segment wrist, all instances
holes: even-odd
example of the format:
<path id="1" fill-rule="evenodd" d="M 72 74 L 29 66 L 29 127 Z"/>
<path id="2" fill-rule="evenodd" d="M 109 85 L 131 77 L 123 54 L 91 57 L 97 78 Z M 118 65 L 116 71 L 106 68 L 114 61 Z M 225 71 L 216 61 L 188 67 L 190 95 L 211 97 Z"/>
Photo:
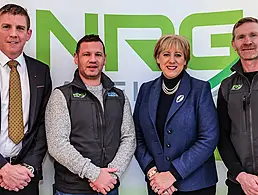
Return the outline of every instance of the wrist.
<path id="1" fill-rule="evenodd" d="M 33 174 L 35 170 L 33 166 L 30 165 L 25 163 L 23 163 L 19 164 L 25 167 Z"/>
<path id="2" fill-rule="evenodd" d="M 156 174 L 157 172 L 158 174 L 158 171 L 156 167 L 154 167 L 150 169 L 147 174 L 147 177 L 150 181 L 150 178 Z"/>
<path id="3" fill-rule="evenodd" d="M 242 177 L 244 177 L 246 173 L 245 172 L 241 172 L 237 175 L 236 180 L 236 181 L 240 183 L 242 179 Z"/>

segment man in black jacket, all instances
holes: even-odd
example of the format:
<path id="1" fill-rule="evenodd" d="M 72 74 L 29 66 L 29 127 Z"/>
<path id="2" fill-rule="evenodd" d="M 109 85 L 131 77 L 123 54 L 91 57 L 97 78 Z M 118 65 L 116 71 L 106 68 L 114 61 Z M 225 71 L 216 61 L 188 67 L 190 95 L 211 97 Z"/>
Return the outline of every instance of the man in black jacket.
<path id="1" fill-rule="evenodd" d="M 44 120 L 45 108 L 51 92 L 51 83 L 49 67 L 35 59 L 29 57 L 22 52 L 25 44 L 30 38 L 32 32 L 30 28 L 30 19 L 26 10 L 18 5 L 12 4 L 8 4 L 0 8 L 0 100 L 1 112 L 0 116 L 1 120 L 0 127 L 0 192 L 1 195 L 35 195 L 39 194 L 38 185 L 39 181 L 42 177 L 41 165 L 47 149 L 46 141 Z"/>
<path id="2" fill-rule="evenodd" d="M 217 103 L 220 125 L 220 139 L 218 147 L 220 153 L 223 161 L 228 169 L 228 178 L 226 182 L 228 186 L 228 194 L 231 195 L 253 195 L 258 194 L 258 122 L 257 118 L 258 114 L 258 92 L 258 78 L 257 74 L 258 70 L 258 22 L 257 18 L 247 17 L 239 20 L 234 26 L 233 31 L 232 45 L 238 54 L 240 58 L 231 69 L 236 72 L 234 73 L 223 81 L 220 87 Z"/>

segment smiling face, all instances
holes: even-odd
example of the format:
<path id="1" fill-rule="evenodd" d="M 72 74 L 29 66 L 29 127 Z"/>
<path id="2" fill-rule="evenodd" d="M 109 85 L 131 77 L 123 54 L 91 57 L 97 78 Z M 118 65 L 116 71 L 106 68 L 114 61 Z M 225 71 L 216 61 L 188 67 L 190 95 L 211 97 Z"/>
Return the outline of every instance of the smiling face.
<path id="1" fill-rule="evenodd" d="M 79 74 L 84 83 L 88 83 L 93 80 L 99 82 L 100 80 L 101 74 L 103 67 L 106 62 L 106 56 L 104 53 L 104 51 L 102 43 L 98 41 L 94 41 L 92 42 L 82 42 L 79 49 L 78 53 L 74 53 L 74 61 L 78 66 Z"/>
<path id="2" fill-rule="evenodd" d="M 173 46 L 170 48 L 166 49 L 160 53 L 157 59 L 156 60 L 159 65 L 160 68 L 166 78 L 171 79 L 176 78 L 183 70 L 186 64 L 186 62 L 183 51 L 179 49 L 174 46 Z"/>
<path id="3" fill-rule="evenodd" d="M 11 59 L 14 59 L 18 57 L 23 51 L 24 46 L 26 42 L 30 39 L 32 31 L 28 29 L 27 20 L 25 16 L 21 15 L 14 15 L 7 13 L 5 14 L 0 15 L 0 49 L 5 55 Z"/>
<path id="4" fill-rule="evenodd" d="M 241 59 L 245 61 L 256 60 L 258 59 L 258 23 L 252 22 L 248 22 L 243 24 L 242 25 L 235 29 L 234 34 L 235 32 L 235 37 L 232 43 L 233 48 L 236 50 Z"/>

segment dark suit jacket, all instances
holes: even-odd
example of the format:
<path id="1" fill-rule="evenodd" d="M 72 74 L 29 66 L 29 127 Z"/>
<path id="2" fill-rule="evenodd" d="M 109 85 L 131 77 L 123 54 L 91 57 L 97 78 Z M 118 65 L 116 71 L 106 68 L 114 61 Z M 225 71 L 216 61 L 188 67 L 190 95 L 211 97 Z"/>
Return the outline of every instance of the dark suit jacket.
<path id="1" fill-rule="evenodd" d="M 28 130 L 24 136 L 22 143 L 22 149 L 18 155 L 14 163 L 26 163 L 33 166 L 35 170 L 41 173 L 41 165 L 47 149 L 45 130 L 45 109 L 52 89 L 52 85 L 50 75 L 49 67 L 45 64 L 24 54 L 28 72 L 30 89 L 30 102 L 29 115 Z M 8 162 L 4 158 L 0 153 L 0 168 Z"/>
<path id="2" fill-rule="evenodd" d="M 137 147 L 135 154 L 137 161 L 144 172 L 150 162 L 154 161 L 158 171 L 162 172 L 171 170 L 173 166 L 183 179 L 178 181 L 174 185 L 181 191 L 192 191 L 215 185 L 217 181 L 217 176 L 213 152 L 218 142 L 218 123 L 217 114 L 212 97 L 209 83 L 190 77 L 185 71 L 171 106 L 167 117 L 164 129 L 164 146 L 162 147 L 160 143 L 156 128 L 156 118 L 157 110 L 161 89 L 162 81 L 161 77 L 142 85 L 139 92 L 134 112 L 134 120 L 136 128 Z"/>

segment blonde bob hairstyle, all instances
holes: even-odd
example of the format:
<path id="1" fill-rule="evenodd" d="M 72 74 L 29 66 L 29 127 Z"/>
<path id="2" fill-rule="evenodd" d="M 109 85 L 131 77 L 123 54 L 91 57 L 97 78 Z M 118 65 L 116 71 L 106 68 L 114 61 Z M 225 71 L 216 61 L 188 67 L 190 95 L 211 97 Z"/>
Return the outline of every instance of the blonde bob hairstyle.
<path id="1" fill-rule="evenodd" d="M 173 47 L 175 47 L 176 50 L 179 50 L 183 52 L 184 58 L 186 62 L 185 69 L 187 68 L 187 65 L 190 59 L 190 44 L 188 40 L 182 36 L 178 35 L 169 34 L 167 35 L 163 35 L 157 42 L 154 49 L 154 57 L 159 68 L 160 68 L 160 66 L 157 62 L 157 59 L 159 56 L 163 51 L 171 49 Z"/>

